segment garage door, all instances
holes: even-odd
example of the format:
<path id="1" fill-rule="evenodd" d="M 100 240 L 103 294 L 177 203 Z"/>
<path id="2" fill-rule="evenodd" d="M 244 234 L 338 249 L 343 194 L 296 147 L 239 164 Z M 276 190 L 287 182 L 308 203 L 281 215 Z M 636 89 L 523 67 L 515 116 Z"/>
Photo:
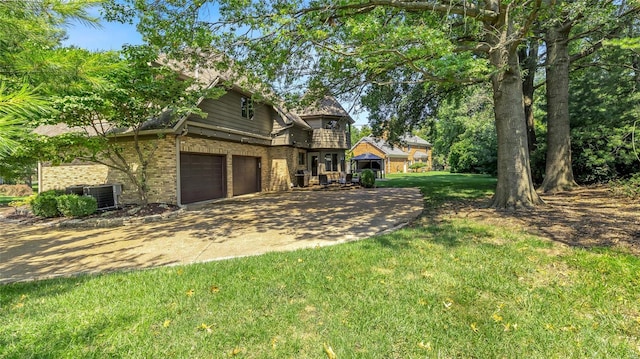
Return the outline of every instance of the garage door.
<path id="1" fill-rule="evenodd" d="M 181 203 L 184 204 L 226 197 L 226 177 L 225 173 L 226 165 L 226 156 L 201 154 L 181 153 L 180 158 L 180 176 Z"/>
<path id="2" fill-rule="evenodd" d="M 233 156 L 233 196 L 239 195 L 260 192 L 261 190 L 260 163 L 260 158 L 256 157 L 238 156 Z"/>

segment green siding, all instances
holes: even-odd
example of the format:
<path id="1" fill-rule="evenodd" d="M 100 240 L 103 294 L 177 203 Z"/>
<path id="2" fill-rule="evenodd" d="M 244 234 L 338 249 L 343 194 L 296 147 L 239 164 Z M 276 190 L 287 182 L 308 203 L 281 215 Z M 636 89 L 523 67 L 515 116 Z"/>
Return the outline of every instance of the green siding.
<path id="1" fill-rule="evenodd" d="M 260 103 L 254 102 L 254 115 L 253 119 L 249 119 L 241 117 L 241 99 L 243 95 L 234 91 L 230 91 L 218 99 L 206 99 L 198 106 L 204 111 L 208 113 L 208 117 L 204 119 L 198 116 L 193 116 L 191 120 L 211 125 L 267 136 L 271 133 L 275 114 L 271 106 Z"/>

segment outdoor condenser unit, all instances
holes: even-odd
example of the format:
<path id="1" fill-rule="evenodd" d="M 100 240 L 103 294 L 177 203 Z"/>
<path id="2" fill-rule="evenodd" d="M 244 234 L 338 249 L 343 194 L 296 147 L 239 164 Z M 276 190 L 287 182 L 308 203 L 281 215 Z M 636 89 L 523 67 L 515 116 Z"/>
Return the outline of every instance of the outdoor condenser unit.
<path id="1" fill-rule="evenodd" d="M 119 196 L 122 192 L 122 188 L 121 184 L 107 184 L 105 185 L 87 186 L 83 188 L 84 195 L 88 195 L 96 198 L 97 202 L 98 209 L 110 209 L 117 208 L 119 204 L 118 202 Z"/>
<path id="2" fill-rule="evenodd" d="M 84 193 L 84 187 L 85 189 L 86 185 L 77 185 L 75 186 L 71 186 L 66 188 L 65 192 L 66 194 L 70 194 L 83 195 Z"/>

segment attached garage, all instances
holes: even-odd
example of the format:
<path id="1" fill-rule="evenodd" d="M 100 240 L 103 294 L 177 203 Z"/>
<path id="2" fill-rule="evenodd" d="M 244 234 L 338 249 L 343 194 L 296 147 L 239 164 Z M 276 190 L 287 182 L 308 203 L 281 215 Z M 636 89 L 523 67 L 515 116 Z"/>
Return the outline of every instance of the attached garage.
<path id="1" fill-rule="evenodd" d="M 261 191 L 260 159 L 259 157 L 237 156 L 233 156 L 232 160 L 233 176 L 233 196 L 259 192 Z"/>
<path id="2" fill-rule="evenodd" d="M 226 196 L 226 156 L 222 155 L 218 155 L 187 153 L 180 153 L 180 183 L 181 203 L 185 204 L 227 197 Z"/>

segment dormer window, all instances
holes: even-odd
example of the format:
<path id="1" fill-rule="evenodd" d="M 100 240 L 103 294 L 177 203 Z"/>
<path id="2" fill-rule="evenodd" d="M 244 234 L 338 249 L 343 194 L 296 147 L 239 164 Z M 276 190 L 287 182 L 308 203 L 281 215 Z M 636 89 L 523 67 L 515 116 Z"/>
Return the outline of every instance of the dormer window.
<path id="1" fill-rule="evenodd" d="M 241 116 L 244 118 L 249 119 L 253 119 L 254 113 L 253 101 L 251 98 L 247 97 L 242 97 L 241 100 Z"/>

